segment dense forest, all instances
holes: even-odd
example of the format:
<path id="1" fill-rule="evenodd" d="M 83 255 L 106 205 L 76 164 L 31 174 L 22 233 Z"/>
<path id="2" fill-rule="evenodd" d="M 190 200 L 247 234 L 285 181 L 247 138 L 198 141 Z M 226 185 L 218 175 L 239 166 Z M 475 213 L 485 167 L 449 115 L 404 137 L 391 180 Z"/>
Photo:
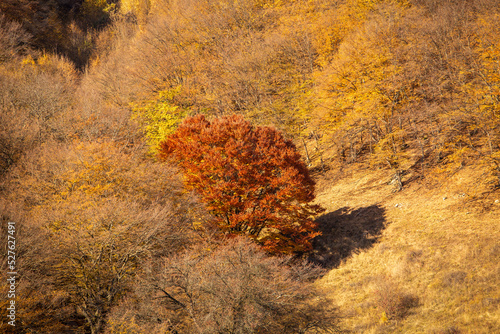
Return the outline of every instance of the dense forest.
<path id="1" fill-rule="evenodd" d="M 494 0 L 103 0 L 1 0 L 0 5 L 0 204 L 2 277 L 15 268 L 15 326 L 10 325 L 7 309 L 13 299 L 1 299 L 0 332 L 11 333 L 345 333 L 336 297 L 324 294 L 317 283 L 332 266 L 317 260 L 318 242 L 328 210 L 315 201 L 315 185 L 329 179 L 338 170 L 361 170 L 366 174 L 387 171 L 386 187 L 399 194 L 414 183 L 437 189 L 469 165 L 480 169 L 473 183 L 495 194 L 500 190 L 500 1 Z M 419 301 L 406 294 L 392 306 L 386 306 L 381 322 L 402 320 Z M 8 268 L 8 241 L 15 238 L 15 267 Z M 397 330 L 375 327 L 354 332 L 389 333 Z M 13 288 L 3 278 L 0 289 L 6 297 Z M 461 333 L 450 326 L 447 331 L 422 333 Z"/>

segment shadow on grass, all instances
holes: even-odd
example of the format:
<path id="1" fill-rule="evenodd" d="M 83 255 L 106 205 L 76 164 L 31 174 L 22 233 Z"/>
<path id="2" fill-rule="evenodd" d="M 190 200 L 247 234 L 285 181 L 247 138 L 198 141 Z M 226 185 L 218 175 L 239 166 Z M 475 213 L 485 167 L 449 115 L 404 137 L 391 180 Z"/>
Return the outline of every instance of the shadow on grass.
<path id="1" fill-rule="evenodd" d="M 385 210 L 381 207 L 373 205 L 368 207 L 356 209 L 345 207 L 323 215 L 315 220 L 319 223 L 319 229 L 323 234 L 314 239 L 314 250 L 309 258 L 312 262 L 320 265 L 328 269 L 336 268 L 342 260 L 359 251 L 373 246 L 380 236 L 385 224 Z"/>

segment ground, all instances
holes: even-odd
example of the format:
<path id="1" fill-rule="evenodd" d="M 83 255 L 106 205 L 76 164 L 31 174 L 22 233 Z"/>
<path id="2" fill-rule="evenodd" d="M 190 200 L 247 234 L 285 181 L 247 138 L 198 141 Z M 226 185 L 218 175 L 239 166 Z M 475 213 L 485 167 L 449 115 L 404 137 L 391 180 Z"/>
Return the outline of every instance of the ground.
<path id="1" fill-rule="evenodd" d="M 317 201 L 327 209 L 326 213 L 318 218 L 323 234 L 316 242 L 316 252 L 311 258 L 330 270 L 317 284 L 325 293 L 336 301 L 342 316 L 342 326 L 355 333 L 427 333 L 442 334 L 465 333 L 500 333 L 500 192 L 481 185 L 477 181 L 484 171 L 466 167 L 454 174 L 439 186 L 423 179 L 407 183 L 403 191 L 395 192 L 395 187 L 389 184 L 391 173 L 383 170 L 373 172 L 367 169 L 357 169 L 331 172 L 319 177 Z"/>

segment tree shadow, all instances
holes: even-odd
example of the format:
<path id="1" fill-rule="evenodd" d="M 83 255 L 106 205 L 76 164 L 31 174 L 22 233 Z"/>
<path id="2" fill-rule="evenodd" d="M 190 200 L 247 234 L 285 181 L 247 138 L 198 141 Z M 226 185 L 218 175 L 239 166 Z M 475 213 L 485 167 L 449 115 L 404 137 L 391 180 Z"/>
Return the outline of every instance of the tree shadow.
<path id="1" fill-rule="evenodd" d="M 327 213 L 316 219 L 319 224 L 319 229 L 323 234 L 314 239 L 313 245 L 314 249 L 308 259 L 312 262 L 318 264 L 328 269 L 336 268 L 342 260 L 348 257 L 352 254 L 371 247 L 377 241 L 380 236 L 385 224 L 385 209 L 376 205 L 355 209 L 344 207 L 333 212 Z"/>

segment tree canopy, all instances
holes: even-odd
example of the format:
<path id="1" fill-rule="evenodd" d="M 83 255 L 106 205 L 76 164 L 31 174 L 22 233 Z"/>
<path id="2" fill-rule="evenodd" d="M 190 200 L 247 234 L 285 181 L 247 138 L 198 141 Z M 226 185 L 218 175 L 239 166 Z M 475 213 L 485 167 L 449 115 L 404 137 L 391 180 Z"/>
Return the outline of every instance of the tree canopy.
<path id="1" fill-rule="evenodd" d="M 172 158 L 178 161 L 184 173 L 186 186 L 196 191 L 216 219 L 222 230 L 230 234 L 246 234 L 262 245 L 270 252 L 279 253 L 305 252 L 311 250 L 311 241 L 318 233 L 312 217 L 322 211 L 321 206 L 310 204 L 314 199 L 314 182 L 311 178 L 306 166 L 292 141 L 285 139 L 279 131 L 269 127 L 253 126 L 241 116 L 236 115 L 223 117 L 208 121 L 202 114 L 186 119 L 173 134 L 168 136 L 160 145 L 160 157 L 164 159 Z"/>

